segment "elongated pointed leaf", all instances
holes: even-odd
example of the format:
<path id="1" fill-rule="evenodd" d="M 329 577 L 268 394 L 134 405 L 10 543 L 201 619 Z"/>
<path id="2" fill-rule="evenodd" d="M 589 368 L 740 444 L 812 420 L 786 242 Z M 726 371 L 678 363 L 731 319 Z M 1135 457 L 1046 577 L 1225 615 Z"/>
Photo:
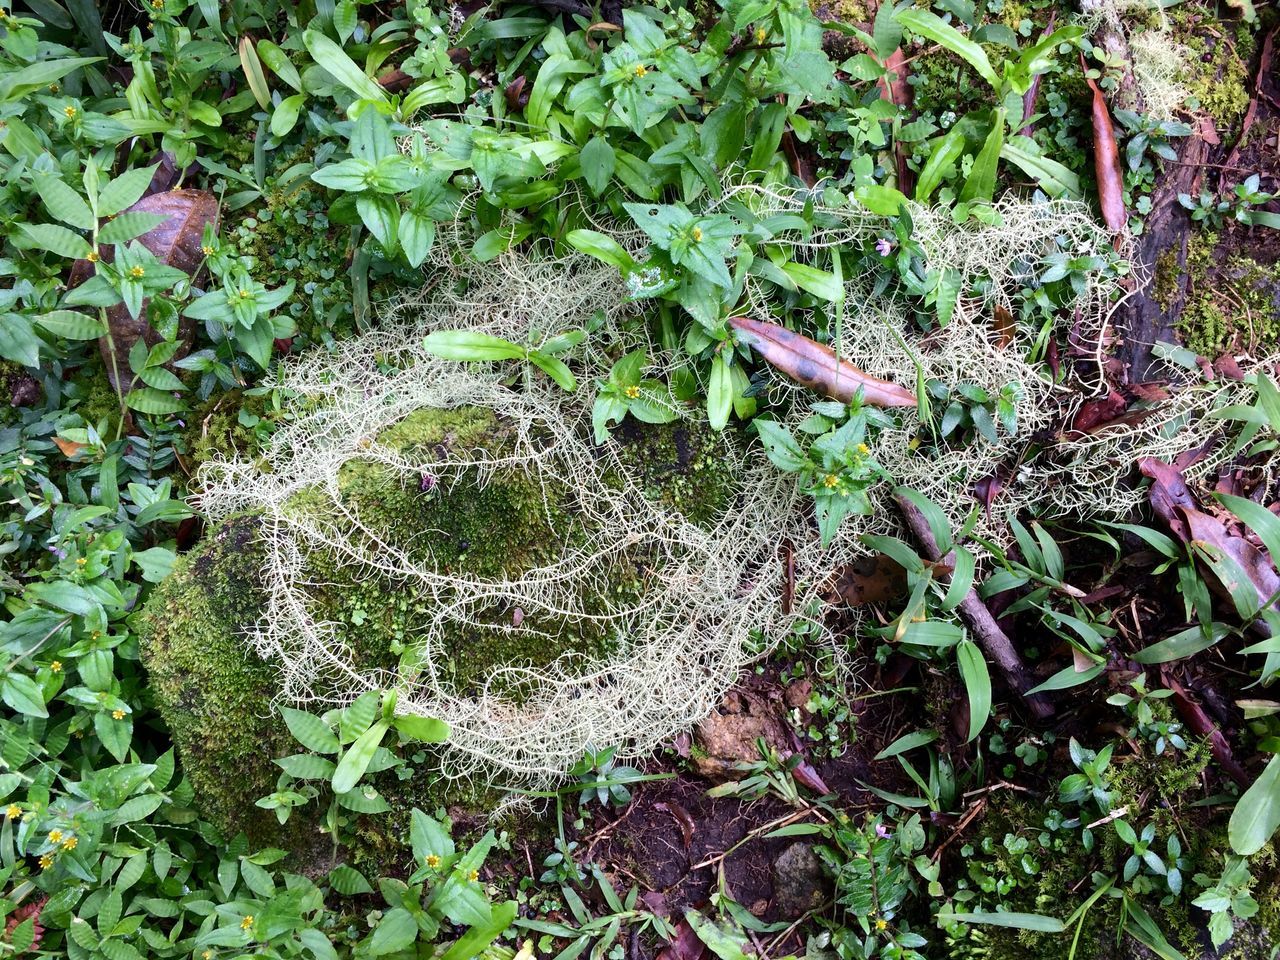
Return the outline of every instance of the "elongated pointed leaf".
<path id="1" fill-rule="evenodd" d="M 771 365 L 798 382 L 827 396 L 848 403 L 861 388 L 865 403 L 883 407 L 914 407 L 918 404 L 914 393 L 901 386 L 869 375 L 844 360 L 836 358 L 834 351 L 796 332 L 775 324 L 742 317 L 733 317 L 728 322 L 739 334 L 741 339 L 752 347 Z"/>

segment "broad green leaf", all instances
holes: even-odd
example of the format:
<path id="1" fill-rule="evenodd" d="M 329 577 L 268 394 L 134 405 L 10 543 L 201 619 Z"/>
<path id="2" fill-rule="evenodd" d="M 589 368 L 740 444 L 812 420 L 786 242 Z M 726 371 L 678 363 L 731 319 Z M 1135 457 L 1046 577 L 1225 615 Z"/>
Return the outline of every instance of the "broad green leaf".
<path id="1" fill-rule="evenodd" d="M 832 302 L 841 301 L 844 296 L 844 288 L 839 278 L 833 273 L 803 264 L 788 262 L 781 268 L 798 287 L 822 299 Z"/>
<path id="2" fill-rule="evenodd" d="M 43 718 L 49 716 L 44 701 L 43 692 L 34 679 L 27 675 L 14 671 L 5 676 L 0 682 L 0 698 L 11 708 L 21 714 Z"/>
<path id="3" fill-rule="evenodd" d="M 99 217 L 110 217 L 125 210 L 141 198 L 151 183 L 157 165 L 130 169 L 103 186 L 98 196 L 97 209 Z"/>
<path id="4" fill-rule="evenodd" d="M 1074 665 L 1066 667 L 1053 675 L 1043 682 L 1027 692 L 1028 696 L 1038 693 L 1066 689 L 1089 682 L 1101 674 L 1105 668 L 1106 663 L 1098 663 L 1083 671 L 1078 671 Z"/>
<path id="5" fill-rule="evenodd" d="M 965 60 L 998 92 L 1000 86 L 1000 80 L 982 47 L 929 11 L 918 8 L 910 8 L 898 14 L 898 22 L 913 33 L 936 42 Z"/>
<path id="6" fill-rule="evenodd" d="M 296 740 L 309 750 L 326 754 L 336 753 L 340 747 L 336 734 L 317 716 L 294 708 L 280 707 L 280 712 L 288 728 Z"/>
<path id="7" fill-rule="evenodd" d="M 1155 664 L 1168 662 L 1193 655 L 1215 645 L 1230 633 L 1226 625 L 1214 622 L 1208 634 L 1198 625 L 1193 626 L 1161 641 L 1153 644 L 1134 654 L 1132 659 L 1141 664 Z"/>
<path id="8" fill-rule="evenodd" d="M 462 330 L 436 331 L 424 337 L 423 346 L 431 354 L 446 360 L 465 361 L 496 361 L 523 358 L 526 353 L 524 348 L 508 340 L 484 333 Z"/>
<path id="9" fill-rule="evenodd" d="M 490 920 L 473 926 L 445 951 L 439 960 L 468 960 L 486 955 L 486 948 L 514 922 L 517 911 L 516 901 L 507 901 L 493 908 Z"/>
<path id="10" fill-rule="evenodd" d="M 305 102 L 306 98 L 304 94 L 296 94 L 283 99 L 273 112 L 270 123 L 270 128 L 272 135 L 278 138 L 283 137 L 291 131 L 296 124 L 301 108 Z"/>
<path id="11" fill-rule="evenodd" d="M 915 196 L 916 201 L 922 203 L 927 202 L 949 171 L 954 169 L 955 164 L 963 152 L 965 143 L 962 129 L 953 128 L 934 144 L 917 181 Z"/>
<path id="12" fill-rule="evenodd" d="M 986 202 L 991 200 L 994 195 L 1000 153 L 1004 143 L 1005 125 L 1005 112 L 1002 107 L 994 110 L 992 128 L 973 163 L 970 173 L 959 196 L 962 202 Z"/>
<path id="13" fill-rule="evenodd" d="M 83 259 L 90 253 L 92 248 L 83 237 L 64 227 L 53 224 L 19 224 L 20 228 L 29 243 L 38 248 L 69 259 Z"/>
<path id="14" fill-rule="evenodd" d="M 263 39 L 257 42 L 256 51 L 262 63 L 293 89 L 301 93 L 303 89 L 300 75 L 284 51 L 277 45 L 269 40 Z"/>
<path id="15" fill-rule="evenodd" d="M 957 660 L 962 678 L 965 684 L 969 705 L 970 719 L 967 740 L 972 741 L 981 731 L 990 715 L 992 700 L 991 682 L 987 664 L 979 647 L 972 641 L 967 638 L 960 641 L 956 648 Z"/>
<path id="16" fill-rule="evenodd" d="M 616 157 L 613 149 L 604 137 L 597 135 L 584 146 L 579 157 L 583 176 L 594 194 L 598 196 L 606 189 L 613 175 L 616 164 Z"/>
<path id="17" fill-rule="evenodd" d="M 367 769 L 389 726 L 386 721 L 379 720 L 361 735 L 342 755 L 335 770 L 331 786 L 334 794 L 343 794 L 355 788 Z"/>
<path id="18" fill-rule="evenodd" d="M 924 745 L 935 742 L 940 736 L 937 731 L 929 730 L 920 730 L 901 736 L 875 755 L 874 760 L 880 760 L 890 758 Z"/>
<path id="19" fill-rule="evenodd" d="M 1280 564 L 1280 519 L 1265 507 L 1251 500 L 1230 494 L 1217 494 L 1216 497 L 1257 535 L 1275 561 Z"/>
<path id="20" fill-rule="evenodd" d="M 271 107 L 271 93 L 262 64 L 255 49 L 252 39 L 248 35 L 241 37 L 238 47 L 239 58 L 250 89 L 259 105 L 265 110 Z"/>
<path id="21" fill-rule="evenodd" d="M 573 247 L 621 270 L 629 270 L 635 266 L 635 262 L 629 253 L 614 240 L 603 233 L 586 229 L 580 229 L 569 232 L 565 237 L 566 242 Z"/>
<path id="22" fill-rule="evenodd" d="M 732 378 L 729 366 L 721 354 L 717 353 L 713 358 L 707 394 L 707 406 L 709 422 L 713 429 L 719 431 L 727 425 L 733 402 L 733 393 Z"/>
<path id="23" fill-rule="evenodd" d="M 317 30 L 304 30 L 303 43 L 315 61 L 339 83 L 359 98 L 384 103 L 389 101 L 384 90 L 364 73 L 336 43 Z"/>
<path id="24" fill-rule="evenodd" d="M 1268 763 L 1261 774 L 1239 799 L 1228 823 L 1228 838 L 1233 850 L 1243 856 L 1250 856 L 1261 849 L 1280 825 L 1280 756 L 1274 756 Z"/>
<path id="25" fill-rule="evenodd" d="M 104 333 L 103 326 L 98 319 L 78 311 L 64 310 L 55 310 L 35 318 L 35 323 L 52 334 L 71 340 L 85 340 L 96 339 Z"/>
<path id="26" fill-rule="evenodd" d="M 989 912 L 955 913 L 941 910 L 936 917 L 941 922 L 957 922 L 991 925 L 1048 933 L 1062 933 L 1066 928 L 1062 921 L 1046 915 L 1015 912 Z"/>
<path id="27" fill-rule="evenodd" d="M 401 715 L 394 719 L 393 724 L 400 733 L 409 739 L 431 743 L 448 741 L 450 729 L 447 723 L 436 718 L 414 715 Z"/>
<path id="28" fill-rule="evenodd" d="M 117 245 L 142 236 L 169 219 L 169 215 L 135 211 L 122 213 L 103 226 L 99 232 L 98 239 L 101 244 Z"/>
<path id="29" fill-rule="evenodd" d="M 125 403 L 130 408 L 149 415 L 157 416 L 176 413 L 186 409 L 185 402 L 169 393 L 150 387 L 144 387 L 132 390 L 125 396 Z"/>
<path id="30" fill-rule="evenodd" d="M 371 956 L 380 956 L 403 951 L 415 943 L 418 936 L 418 925 L 412 915 L 402 907 L 395 907 L 383 914 L 365 945 L 365 952 Z"/>
<path id="31" fill-rule="evenodd" d="M 59 220 L 83 230 L 92 230 L 96 222 L 90 209 L 81 195 L 55 177 L 46 174 L 36 178 L 36 191 L 54 219 Z"/>

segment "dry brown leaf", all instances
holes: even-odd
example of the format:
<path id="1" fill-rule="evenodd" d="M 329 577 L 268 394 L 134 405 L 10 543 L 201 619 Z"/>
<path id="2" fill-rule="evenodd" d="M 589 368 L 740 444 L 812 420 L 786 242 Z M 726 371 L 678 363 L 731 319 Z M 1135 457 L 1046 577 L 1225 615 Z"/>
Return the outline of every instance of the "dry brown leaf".
<path id="1" fill-rule="evenodd" d="M 775 324 L 742 317 L 733 317 L 727 323 L 741 334 L 742 339 L 778 370 L 800 383 L 827 396 L 848 403 L 861 387 L 865 403 L 883 407 L 915 407 L 917 403 L 915 395 L 901 386 L 869 375 L 836 356 L 831 349 L 787 328 Z"/>

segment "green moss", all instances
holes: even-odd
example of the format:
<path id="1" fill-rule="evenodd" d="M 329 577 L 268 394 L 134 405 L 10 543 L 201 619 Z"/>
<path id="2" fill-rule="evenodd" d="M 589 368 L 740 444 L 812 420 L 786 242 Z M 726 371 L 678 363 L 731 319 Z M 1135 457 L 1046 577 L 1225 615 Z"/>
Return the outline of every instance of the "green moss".
<path id="1" fill-rule="evenodd" d="M 218 458 L 242 458 L 256 453 L 258 442 L 253 428 L 245 424 L 241 414 L 242 410 L 257 418 L 265 413 L 265 399 L 259 395 L 247 395 L 240 391 L 231 391 L 213 396 L 189 413 L 186 418 L 187 426 L 184 439 L 192 471 L 205 463 Z"/>
<path id="2" fill-rule="evenodd" d="M 1186 266 L 1187 298 L 1177 326 L 1184 345 L 1202 356 L 1213 358 L 1230 351 L 1244 350 L 1256 355 L 1265 355 L 1280 343 L 1280 305 L 1276 301 L 1280 266 L 1264 266 L 1238 253 L 1222 258 L 1217 233 L 1193 234 L 1189 243 Z M 1161 296 L 1161 262 L 1157 270 L 1157 299 Z"/>
<path id="3" fill-rule="evenodd" d="M 1214 119 L 1219 135 L 1224 137 L 1242 119 L 1250 100 L 1248 89 L 1248 64 L 1254 53 L 1256 41 L 1248 27 L 1242 23 L 1233 28 L 1213 13 L 1198 4 L 1184 4 L 1168 8 L 1168 13 L 1174 40 L 1190 49 L 1193 54 L 1187 65 L 1187 74 L 1182 79 L 1199 107 Z M 1213 31 L 1204 30 L 1203 23 L 1207 20 L 1213 24 Z"/>
<path id="4" fill-rule="evenodd" d="M 77 373 L 68 390 L 68 396 L 76 400 L 75 411 L 89 424 L 95 427 L 101 436 L 111 438 L 115 436 L 120 418 L 120 398 L 108 381 L 105 372 L 99 365 L 90 364 Z"/>
<path id="5" fill-rule="evenodd" d="M 1094 828 L 1092 849 L 1081 843 L 1079 827 L 1063 825 L 1065 819 L 1083 814 L 1100 819 L 1094 808 L 1064 809 L 1056 816 L 1049 811 L 1058 804 L 1008 792 L 992 794 L 987 812 L 961 851 L 961 875 L 954 888 L 973 898 L 964 909 L 1005 909 L 1066 918 L 1093 893 L 1093 873 L 1118 877 L 1131 852 L 1111 827 Z M 1191 805 L 1202 795 L 1202 775 L 1212 755 L 1207 743 L 1195 743 L 1188 751 L 1157 756 L 1148 749 L 1113 760 L 1109 782 L 1116 809 L 1127 808 L 1126 821 L 1138 831 L 1153 823 L 1157 834 L 1151 849 L 1164 856 L 1168 836 L 1178 836 L 1192 868 L 1185 870 L 1184 895 L 1171 898 L 1158 878 L 1138 877 L 1123 885 L 1156 920 L 1167 938 L 1192 958 L 1198 956 L 1199 930 L 1206 918 L 1190 902 L 1198 893 L 1190 875 L 1221 868 L 1222 851 L 1229 849 L 1225 837 L 1225 813 Z M 948 956 L 955 959 L 1018 960 L 1032 956 L 1064 956 L 1064 936 L 989 927 L 965 929 L 948 942 Z M 1122 900 L 1105 896 L 1096 901 L 1085 916 L 1076 957 L 1115 957 L 1115 935 L 1123 921 Z"/>
<path id="6" fill-rule="evenodd" d="M 265 602 L 260 573 L 264 560 L 254 517 L 242 517 L 217 528 L 154 594 L 141 617 L 144 656 L 158 708 L 169 725 L 204 812 L 226 833 L 244 830 L 290 849 L 313 839 L 315 823 L 302 816 L 282 831 L 253 802 L 273 790 L 279 772 L 272 759 L 298 750 L 270 708 L 277 692 L 274 670 L 247 651 L 241 634 L 259 620 Z M 475 577 L 510 577 L 551 561 L 586 535 L 578 490 L 548 488 L 523 471 L 498 469 L 484 481 L 466 474 L 448 483 L 432 478 L 406 478 L 370 461 L 355 459 L 339 470 L 339 489 L 345 505 L 387 540 L 401 545 L 415 561 Z M 411 676 L 418 668 L 416 638 L 430 601 L 397 583 L 370 575 L 318 550 L 307 557 L 304 573 L 315 618 L 336 625 L 335 642 L 345 643 L 358 670 L 383 669 Z M 603 630 L 497 604 L 474 611 L 436 647 L 434 667 L 464 695 L 486 681 L 499 663 L 546 664 L 567 652 L 604 653 L 616 639 Z M 623 443 L 623 460 L 636 466 L 636 479 L 657 498 L 674 506 L 687 504 L 706 520 L 725 507 L 732 485 L 714 452 L 719 441 L 695 428 L 680 424 L 641 429 Z M 451 411 L 421 410 L 382 432 L 377 441 L 407 454 L 425 450 L 439 456 L 439 448 L 481 449 L 498 458 L 512 441 L 510 431 L 488 411 L 464 408 Z M 387 772 L 377 786 L 396 810 L 385 817 L 352 817 L 366 856 L 397 848 L 394 825 L 409 807 L 466 802 L 471 795 L 437 785 L 430 756 L 425 758 L 408 781 Z M 643 593 L 652 559 L 640 544 L 600 593 L 583 596 L 588 611 Z M 320 509 L 326 501 L 304 491 L 290 506 L 298 512 Z M 533 630 L 514 637 L 500 629 L 518 615 Z M 525 692 L 508 688 L 504 693 L 518 700 Z"/>

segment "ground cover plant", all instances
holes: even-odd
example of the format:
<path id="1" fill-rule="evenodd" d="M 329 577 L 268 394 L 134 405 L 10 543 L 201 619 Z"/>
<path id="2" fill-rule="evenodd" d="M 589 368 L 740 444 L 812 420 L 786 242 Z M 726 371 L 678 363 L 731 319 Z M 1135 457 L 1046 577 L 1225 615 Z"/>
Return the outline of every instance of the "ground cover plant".
<path id="1" fill-rule="evenodd" d="M 1280 697 L 1280 98 L 1275 55 L 1280 16 L 1271 2 L 972 0 L 505 0 L 501 3 L 337 0 L 25 0 L 0 15 L 0 480 L 6 492 L 0 551 L 0 957 L 269 958 L 934 960 L 1045 957 L 1271 958 L 1280 955 Z"/>

